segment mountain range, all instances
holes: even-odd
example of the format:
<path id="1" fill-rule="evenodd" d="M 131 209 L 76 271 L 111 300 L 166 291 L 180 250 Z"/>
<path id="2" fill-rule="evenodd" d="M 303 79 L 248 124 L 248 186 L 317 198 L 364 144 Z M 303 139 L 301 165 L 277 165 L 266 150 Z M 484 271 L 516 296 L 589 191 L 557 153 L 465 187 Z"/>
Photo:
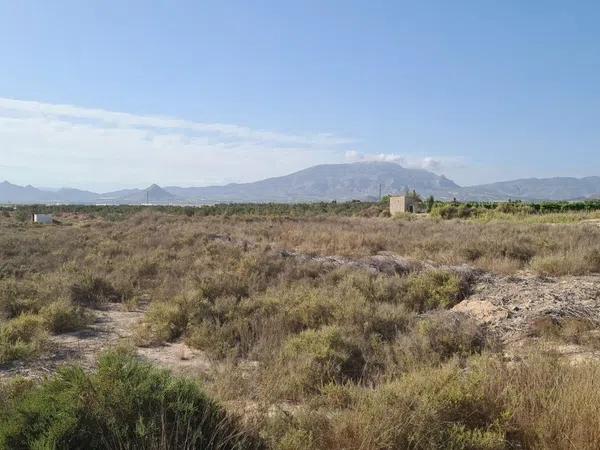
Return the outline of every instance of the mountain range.
<path id="1" fill-rule="evenodd" d="M 128 189 L 104 193 L 99 193 L 69 188 L 54 190 L 12 184 L 7 181 L 0 183 L 0 204 L 56 203 L 75 204 L 204 204 L 223 202 L 296 202 L 366 200 L 377 200 L 380 194 L 400 194 L 408 190 L 415 190 L 423 196 L 433 195 L 436 199 L 483 200 L 496 201 L 509 200 L 568 200 L 600 198 L 600 177 L 573 178 L 569 177 L 531 178 L 473 186 L 462 187 L 446 177 L 421 169 L 410 169 L 391 162 L 358 162 L 360 163 L 318 165 L 284 176 L 248 183 L 235 183 L 222 186 L 195 187 L 159 186 L 154 184 L 145 189 Z"/>

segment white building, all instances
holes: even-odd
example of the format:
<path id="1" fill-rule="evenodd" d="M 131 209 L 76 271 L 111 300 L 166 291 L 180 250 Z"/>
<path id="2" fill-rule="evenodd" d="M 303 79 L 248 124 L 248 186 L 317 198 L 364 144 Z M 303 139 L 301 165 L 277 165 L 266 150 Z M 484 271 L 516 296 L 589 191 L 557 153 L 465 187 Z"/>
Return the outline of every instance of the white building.
<path id="1" fill-rule="evenodd" d="M 53 222 L 53 216 L 50 214 L 33 214 L 33 221 L 34 223 L 45 224 L 52 224 Z"/>

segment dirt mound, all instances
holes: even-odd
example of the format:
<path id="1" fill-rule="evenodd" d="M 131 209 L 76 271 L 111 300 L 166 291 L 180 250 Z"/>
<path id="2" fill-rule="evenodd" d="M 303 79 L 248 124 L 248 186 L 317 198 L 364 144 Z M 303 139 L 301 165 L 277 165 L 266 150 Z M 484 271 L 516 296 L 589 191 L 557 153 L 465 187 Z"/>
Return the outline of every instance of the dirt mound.
<path id="1" fill-rule="evenodd" d="M 311 262 L 334 268 L 343 267 L 368 271 L 372 273 L 379 273 L 387 275 L 403 275 L 412 272 L 439 269 L 452 271 L 458 273 L 464 278 L 471 279 L 480 272 L 467 265 L 456 266 L 436 265 L 432 263 L 409 258 L 398 255 L 391 252 L 380 252 L 375 255 L 358 259 L 348 258 L 340 256 L 317 256 L 284 250 L 280 252 L 280 256 L 288 258 L 294 258 L 302 262 Z"/>
<path id="2" fill-rule="evenodd" d="M 531 324 L 541 318 L 548 318 L 558 321 L 571 318 L 588 321 L 600 326 L 600 276 L 590 276 L 551 278 L 546 278 L 527 273 L 523 273 L 515 276 L 502 277 L 489 274 L 480 275 L 472 290 L 472 295 L 457 305 L 453 309 L 469 315 L 492 332 L 496 334 L 506 343 L 521 338 L 529 334 Z"/>

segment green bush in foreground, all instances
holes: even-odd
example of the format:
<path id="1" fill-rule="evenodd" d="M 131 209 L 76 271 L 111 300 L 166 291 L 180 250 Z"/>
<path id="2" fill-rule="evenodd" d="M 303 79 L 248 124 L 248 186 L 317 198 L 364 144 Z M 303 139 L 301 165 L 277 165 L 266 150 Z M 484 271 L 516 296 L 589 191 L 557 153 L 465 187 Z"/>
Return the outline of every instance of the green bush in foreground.
<path id="1" fill-rule="evenodd" d="M 82 369 L 74 367 L 61 370 L 57 375 L 13 399 L 0 414 L 0 448 L 17 449 L 61 449 L 65 448 L 98 449 L 246 449 L 263 448 L 258 441 L 244 432 L 219 406 L 209 399 L 193 382 L 172 377 L 165 371 L 157 369 L 122 352 L 110 352 L 100 359 L 98 373 L 86 374 Z"/>

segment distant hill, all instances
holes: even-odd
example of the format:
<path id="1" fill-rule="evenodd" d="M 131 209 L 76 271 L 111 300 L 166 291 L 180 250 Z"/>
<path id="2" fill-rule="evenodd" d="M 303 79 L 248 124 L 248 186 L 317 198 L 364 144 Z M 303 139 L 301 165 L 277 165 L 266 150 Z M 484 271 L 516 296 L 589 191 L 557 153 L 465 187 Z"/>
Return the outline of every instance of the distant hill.
<path id="1" fill-rule="evenodd" d="M 592 198 L 600 198 L 600 176 L 583 178 L 561 177 L 547 178 L 543 179 L 531 178 L 501 182 L 462 188 L 459 197 L 482 199 L 501 200 L 509 198 L 527 200 L 568 200 Z"/>
<path id="2" fill-rule="evenodd" d="M 41 190 L 29 185 L 24 187 L 12 184 L 6 181 L 0 183 L 0 203 L 21 203 L 44 202 L 49 200 L 54 197 L 55 193 L 44 191 Z"/>
<path id="3" fill-rule="evenodd" d="M 203 201 L 271 201 L 276 202 L 350 200 L 354 199 L 365 200 L 378 199 L 380 186 L 383 194 L 394 193 L 403 193 L 406 189 L 415 190 L 426 195 L 432 194 L 439 197 L 447 197 L 449 191 L 460 189 L 458 185 L 446 178 L 424 170 L 408 169 L 394 163 L 382 162 L 361 162 L 350 164 L 335 164 L 314 166 L 289 175 L 266 179 L 258 182 L 209 187 L 191 188 L 168 187 L 164 188 L 178 197 Z"/>
<path id="4" fill-rule="evenodd" d="M 131 191 L 118 198 L 119 203 L 135 204 L 142 203 L 166 203 L 177 202 L 179 199 L 173 194 L 155 184 L 143 190 L 137 190 Z"/>
<path id="5" fill-rule="evenodd" d="M 360 163 L 318 165 L 284 176 L 271 178 L 251 183 L 236 183 L 223 186 L 196 187 L 160 186 L 154 184 L 145 189 L 128 189 L 100 194 L 76 189 L 44 190 L 29 186 L 19 186 L 6 182 L 0 183 L 0 203 L 59 203 L 104 204 L 201 204 L 223 202 L 294 202 L 366 200 L 377 200 L 381 188 L 382 195 L 400 194 L 408 190 L 415 190 L 424 196 L 432 195 L 438 199 L 480 200 L 499 201 L 511 199 L 532 200 L 567 200 L 600 198 L 600 177 L 573 178 L 563 177 L 541 179 L 533 178 L 501 182 L 475 186 L 462 187 L 445 177 L 425 170 L 405 168 L 395 163 L 387 162 L 358 162 Z"/>
<path id="6" fill-rule="evenodd" d="M 69 203 L 86 203 L 95 202 L 98 196 L 96 193 L 88 191 L 69 188 L 62 188 L 55 192 L 54 193 L 54 197 L 64 202 Z"/>

